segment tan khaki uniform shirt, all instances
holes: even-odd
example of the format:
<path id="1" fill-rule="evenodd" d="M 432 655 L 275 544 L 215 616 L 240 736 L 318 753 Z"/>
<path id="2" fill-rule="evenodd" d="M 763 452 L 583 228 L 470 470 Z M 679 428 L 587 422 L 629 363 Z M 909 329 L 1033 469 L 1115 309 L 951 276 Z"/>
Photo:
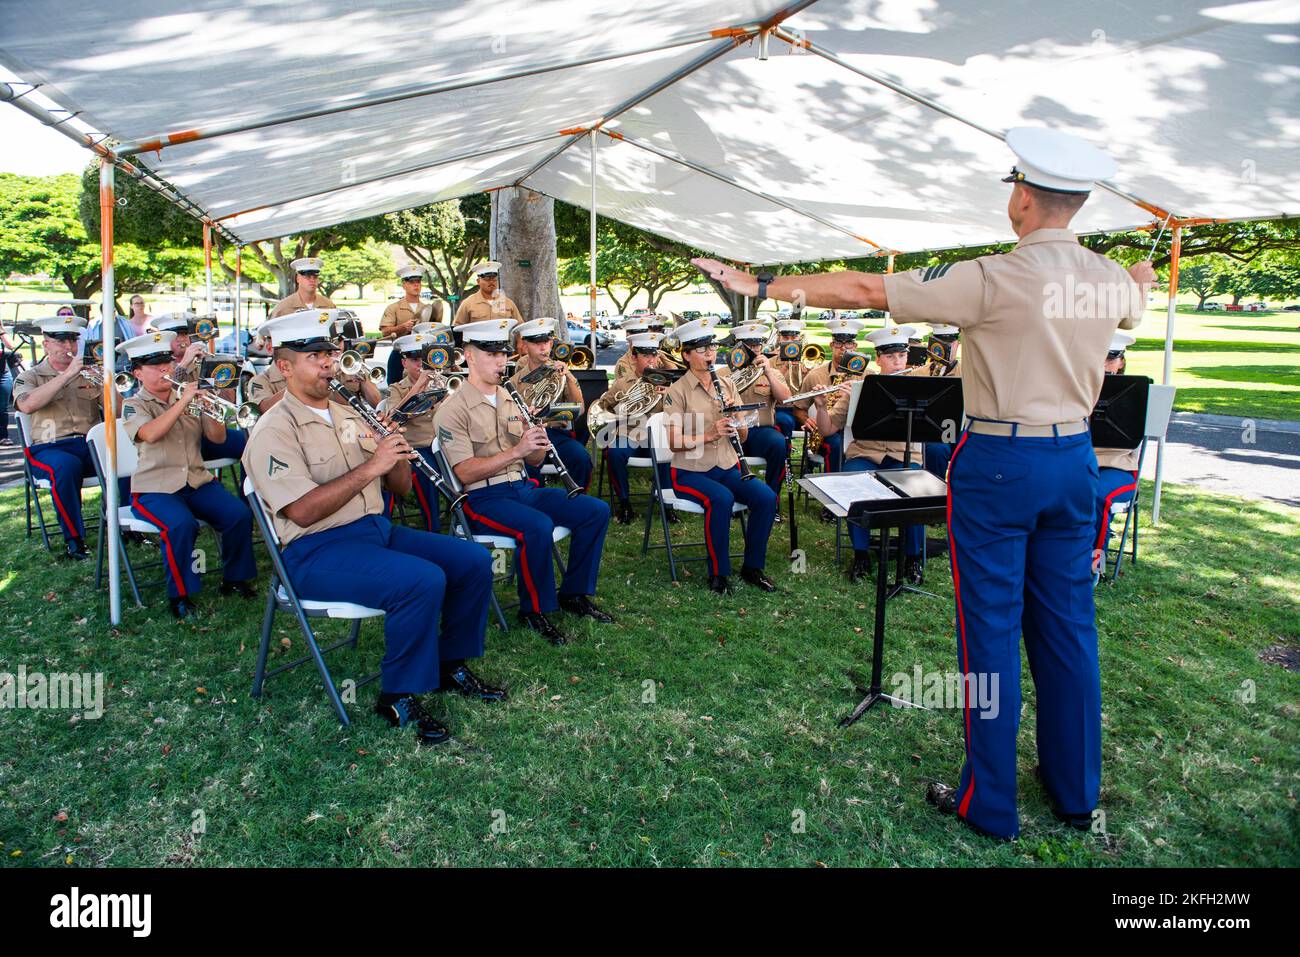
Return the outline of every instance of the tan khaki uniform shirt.
<path id="1" fill-rule="evenodd" d="M 389 304 L 385 309 L 380 322 L 380 333 L 388 336 L 390 328 L 410 322 L 414 324 L 423 322 L 442 323 L 443 305 L 440 301 L 413 305 L 404 299 Z M 423 314 L 428 310 L 428 318 Z"/>
<path id="2" fill-rule="evenodd" d="M 884 285 L 893 322 L 902 323 L 935 319 L 962 328 L 964 365 L 962 372 L 965 411 L 969 417 L 1041 426 L 1081 421 L 1090 415 L 1105 376 L 1103 365 L 1115 328 L 1136 328 L 1146 307 L 1140 289 L 1121 265 L 1080 246 L 1073 232 L 1065 229 L 1040 229 L 1023 238 L 1010 253 L 885 276 Z"/>
<path id="3" fill-rule="evenodd" d="M 522 322 L 523 318 L 516 304 L 502 293 L 498 298 L 499 302 L 494 307 L 494 300 L 485 298 L 480 292 L 476 291 L 460 303 L 455 315 L 453 326 L 457 326 L 471 322 L 496 318 L 508 315 L 516 322 Z"/>
<path id="4" fill-rule="evenodd" d="M 259 419 L 252 430 L 241 462 L 256 491 L 271 514 L 274 527 L 283 545 L 309 534 L 340 527 L 383 511 L 382 478 L 372 481 L 334 513 L 303 529 L 282 515 L 282 510 L 318 487 L 337 479 L 368 461 L 379 444 L 362 418 L 352 408 L 334 403 L 329 404 L 330 422 L 290 393 Z"/>
<path id="5" fill-rule="evenodd" d="M 409 444 L 416 449 L 427 449 L 431 444 L 436 434 L 434 415 L 444 398 L 426 412 L 407 420 L 402 427 L 405 429 L 404 436 Z M 397 383 L 391 386 L 385 404 L 385 411 L 390 414 L 399 408 L 403 402 L 412 395 L 414 383 L 409 374 Z M 438 373 L 431 373 L 428 388 L 433 389 L 446 388 L 446 380 Z"/>
<path id="6" fill-rule="evenodd" d="M 773 363 L 786 381 L 792 393 L 807 391 L 807 375 L 812 369 L 801 360 L 793 361 L 775 360 Z"/>
<path id="7" fill-rule="evenodd" d="M 900 441 L 856 440 L 844 449 L 843 459 L 866 458 L 879 465 L 887 455 L 900 462 L 904 461 L 907 443 Z M 850 401 L 845 399 L 838 402 L 830 414 L 832 424 L 842 431 L 847 426 Z M 929 373 L 926 366 L 911 367 L 899 375 L 928 377 Z M 923 444 L 913 442 L 911 462 L 922 464 Z"/>
<path id="8" fill-rule="evenodd" d="M 1131 450 L 1107 448 L 1096 448 L 1095 453 L 1099 467 L 1119 469 L 1130 472 L 1136 471 L 1138 467 L 1140 446 Z"/>
<path id="9" fill-rule="evenodd" d="M 249 382 L 247 400 L 259 403 L 286 390 L 287 384 L 285 377 L 273 359 L 266 369 L 252 378 Z"/>
<path id="10" fill-rule="evenodd" d="M 695 373 L 688 371 L 664 393 L 664 411 L 667 422 L 676 424 L 686 438 L 703 436 L 723 414 L 711 383 L 701 383 Z M 680 452 L 672 453 L 672 467 L 690 471 L 703 472 L 715 467 L 734 468 L 739 462 L 729 439 L 720 438 L 715 441 Z M 741 404 L 734 383 L 727 377 L 718 373 L 728 405 Z M 737 437 L 743 441 L 744 433 Z"/>
<path id="11" fill-rule="evenodd" d="M 102 388 L 79 374 L 67 383 L 48 404 L 30 415 L 31 433 L 27 438 L 32 445 L 49 443 L 64 438 L 85 435 L 93 425 L 103 420 L 102 407 Z M 20 373 L 13 386 L 14 403 L 59 376 L 46 359 L 42 361 Z"/>
<path id="12" fill-rule="evenodd" d="M 742 394 L 740 400 L 742 404 L 765 403 L 764 408 L 757 410 L 759 426 L 775 426 L 774 412 L 776 407 L 771 385 L 766 375 L 758 377 L 753 385 Z M 780 382 L 788 387 L 788 383 L 780 373 L 773 368 L 773 373 Z"/>
<path id="13" fill-rule="evenodd" d="M 518 408 L 503 387 L 496 387 L 496 407 L 480 391 L 468 382 L 439 405 L 434 419 L 441 450 L 451 468 L 472 457 L 489 457 L 512 448 L 519 443 L 526 428 Z M 516 461 L 491 478 L 463 486 L 466 492 L 503 480 L 515 481 L 524 478 L 525 469 L 523 461 Z"/>
<path id="14" fill-rule="evenodd" d="M 630 348 L 617 360 L 613 372 L 615 379 L 633 375 L 634 369 L 632 354 Z"/>
<path id="15" fill-rule="evenodd" d="M 184 412 L 168 432 L 156 442 L 150 443 L 137 439 L 139 429 L 165 413 L 172 405 L 171 396 L 164 402 L 148 393 L 143 391 L 124 401 L 122 408 L 123 425 L 130 439 L 135 443 L 138 459 L 137 469 L 131 477 L 132 493 L 174 493 L 185 487 L 197 488 L 213 480 L 213 475 L 204 468 L 201 452 L 202 419 Z"/>
<path id="16" fill-rule="evenodd" d="M 309 306 L 304 302 L 297 291 L 277 303 L 269 314 L 269 318 L 276 318 L 306 309 L 332 309 L 337 308 L 331 300 L 322 294 L 318 293 L 313 305 Z"/>
<path id="17" fill-rule="evenodd" d="M 520 392 L 524 393 L 526 388 L 531 390 L 532 386 L 526 387 L 520 383 L 522 378 L 537 367 L 528 356 L 521 356 L 517 362 L 514 373 L 509 379 Z M 566 394 L 569 387 L 579 388 L 576 378 L 571 372 L 565 371 L 566 384 L 565 389 L 561 391 L 560 396 L 556 401 L 561 403 L 570 401 Z"/>

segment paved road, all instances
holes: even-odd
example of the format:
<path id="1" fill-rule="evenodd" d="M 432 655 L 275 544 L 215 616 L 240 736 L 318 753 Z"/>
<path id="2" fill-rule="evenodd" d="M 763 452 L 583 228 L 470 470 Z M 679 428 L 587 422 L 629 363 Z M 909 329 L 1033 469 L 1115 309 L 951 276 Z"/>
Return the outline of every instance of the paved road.
<path id="1" fill-rule="evenodd" d="M 1165 482 L 1189 484 L 1246 498 L 1264 500 L 1300 508 L 1300 423 L 1256 421 L 1254 435 L 1248 434 L 1241 420 L 1234 418 L 1176 413 L 1170 427 L 1164 470 Z M 20 454 L 16 448 L 0 448 L 0 488 L 21 480 Z M 598 365 L 613 364 L 621 350 L 620 345 L 598 355 Z M 1155 450 L 1151 449 L 1144 464 L 1143 477 L 1153 479 L 1155 474 Z M 11 427 L 10 438 L 17 442 L 16 427 Z"/>

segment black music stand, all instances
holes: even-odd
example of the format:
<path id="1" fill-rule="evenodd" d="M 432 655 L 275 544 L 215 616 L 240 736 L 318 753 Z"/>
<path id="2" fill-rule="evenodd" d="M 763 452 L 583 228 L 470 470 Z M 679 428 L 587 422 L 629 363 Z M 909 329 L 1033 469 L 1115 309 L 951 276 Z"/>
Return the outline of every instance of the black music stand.
<path id="1" fill-rule="evenodd" d="M 584 370 L 571 370 L 578 382 L 584 406 L 582 414 L 576 419 L 574 424 L 576 439 L 585 446 L 590 437 L 587 425 L 587 411 L 593 402 L 598 399 L 609 389 L 610 380 L 605 369 L 588 369 Z"/>
<path id="2" fill-rule="evenodd" d="M 1090 416 L 1090 424 L 1093 447 L 1100 448 L 1134 449 L 1141 445 L 1145 432 L 1150 381 L 1146 376 L 1106 375 L 1099 398 Z"/>
<path id="3" fill-rule="evenodd" d="M 961 379 L 950 377 L 887 375 L 871 375 L 864 378 L 851 425 L 853 440 L 904 441 L 904 469 L 911 469 L 911 445 L 915 442 L 945 442 L 960 429 L 964 412 Z M 900 528 L 895 580 L 886 597 L 891 599 L 904 591 L 938 597 L 906 583 L 903 577 L 905 554 L 905 529 Z M 881 529 L 882 536 L 888 534 L 888 529 Z"/>

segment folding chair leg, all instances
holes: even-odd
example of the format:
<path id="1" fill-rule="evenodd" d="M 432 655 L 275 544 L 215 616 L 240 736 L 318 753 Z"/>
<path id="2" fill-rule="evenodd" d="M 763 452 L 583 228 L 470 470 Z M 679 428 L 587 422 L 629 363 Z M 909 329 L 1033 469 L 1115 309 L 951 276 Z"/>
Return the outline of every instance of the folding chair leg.
<path id="1" fill-rule="evenodd" d="M 44 510 L 40 502 L 40 490 L 33 486 L 29 486 L 30 492 L 35 505 L 37 520 L 41 533 L 44 545 L 48 553 L 53 551 L 48 532 L 47 524 L 44 515 Z"/>
<path id="2" fill-rule="evenodd" d="M 553 541 L 553 556 L 556 563 L 562 576 L 566 573 L 566 565 L 558 545 L 559 544 Z"/>
<path id="3" fill-rule="evenodd" d="M 118 547 L 123 567 L 126 572 L 131 591 L 137 607 L 144 607 L 135 577 L 133 567 L 126 550 L 125 544 L 119 534 Z"/>
<path id="4" fill-rule="evenodd" d="M 349 641 L 350 645 L 354 650 L 357 646 L 361 621 L 360 619 L 354 619 L 350 632 Z"/>
<path id="5" fill-rule="evenodd" d="M 33 531 L 32 514 L 32 489 L 30 483 L 25 483 L 25 490 L 26 531 L 26 538 L 30 540 Z"/>
<path id="6" fill-rule="evenodd" d="M 508 627 L 504 616 L 503 611 L 498 599 L 493 591 L 489 591 L 490 602 L 499 624 L 502 631 L 507 631 Z"/>
<path id="7" fill-rule="evenodd" d="M 666 507 L 660 498 L 659 503 L 660 516 L 665 540 L 665 548 L 667 552 L 669 563 L 671 581 L 675 583 L 678 579 L 675 559 L 672 548 L 670 528 L 667 518 Z"/>
<path id="8" fill-rule="evenodd" d="M 269 651 L 269 642 L 271 637 L 274 614 L 276 607 L 275 592 L 278 585 L 278 579 L 276 575 L 272 574 L 268 589 L 268 593 L 253 682 L 251 696 L 255 698 L 261 698 L 265 678 L 266 662 Z"/>
<path id="9" fill-rule="evenodd" d="M 652 491 L 652 502 L 647 504 L 645 519 L 645 525 L 643 539 L 642 555 L 645 556 L 648 552 L 648 545 L 654 508 L 658 503 Z"/>
<path id="10" fill-rule="evenodd" d="M 309 623 L 301 608 L 295 607 L 295 614 L 304 637 L 307 642 L 311 655 L 316 664 L 327 693 L 343 725 L 350 725 L 350 720 Z"/>

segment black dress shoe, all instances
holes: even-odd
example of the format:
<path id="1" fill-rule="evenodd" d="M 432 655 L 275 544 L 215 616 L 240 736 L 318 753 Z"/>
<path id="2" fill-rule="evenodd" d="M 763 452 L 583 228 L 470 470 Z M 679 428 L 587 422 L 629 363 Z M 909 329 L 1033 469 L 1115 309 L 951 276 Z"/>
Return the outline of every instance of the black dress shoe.
<path id="1" fill-rule="evenodd" d="M 773 520 L 774 524 L 783 524 L 783 519 L 781 514 L 778 510 L 774 515 L 774 519 Z"/>
<path id="2" fill-rule="evenodd" d="M 853 560 L 848 573 L 848 579 L 850 583 L 854 583 L 866 576 L 870 575 L 872 568 L 872 556 L 870 551 L 864 550 L 855 550 Z"/>
<path id="3" fill-rule="evenodd" d="M 251 583 L 246 581 L 223 581 L 219 588 L 220 595 L 228 595 L 235 594 L 244 599 L 252 599 L 256 597 L 255 591 Z"/>
<path id="4" fill-rule="evenodd" d="M 391 726 L 401 728 L 413 723 L 416 727 L 416 739 L 420 745 L 431 745 L 446 742 L 450 737 L 450 733 L 446 726 L 428 714 L 420 700 L 414 695 L 404 695 L 388 702 L 383 695 L 376 703 L 375 712 L 386 719 Z"/>
<path id="5" fill-rule="evenodd" d="M 728 595 L 732 595 L 732 589 L 728 576 L 714 575 L 708 576 L 707 585 L 709 590 L 719 594 Z"/>
<path id="6" fill-rule="evenodd" d="M 542 613 L 535 613 L 521 612 L 518 619 L 527 627 L 543 636 L 551 644 L 558 646 L 567 644 L 568 638 L 561 632 Z"/>
<path id="7" fill-rule="evenodd" d="M 1082 831 L 1090 831 L 1092 826 L 1092 814 L 1069 814 L 1061 812 L 1056 806 L 1049 793 L 1047 799 L 1051 812 L 1055 818 L 1070 827 Z M 1041 765 L 1035 764 L 1033 768 L 1033 775 L 1046 790 L 1046 784 L 1042 777 Z"/>
<path id="8" fill-rule="evenodd" d="M 83 561 L 88 559 L 88 553 L 84 541 L 79 538 L 74 538 L 66 542 L 66 556 L 70 559 L 76 561 Z"/>
<path id="9" fill-rule="evenodd" d="M 614 623 L 614 618 L 597 607 L 587 595 L 560 595 L 559 604 L 562 610 L 571 614 L 588 617 L 600 623 Z"/>
<path id="10" fill-rule="evenodd" d="M 974 824 L 957 814 L 957 790 L 939 782 L 932 782 L 927 786 L 926 795 L 926 801 L 937 808 L 943 814 L 956 816 L 958 820 L 975 832 L 983 836 L 1004 841 L 1011 840 L 1009 838 L 993 834 Z"/>
<path id="11" fill-rule="evenodd" d="M 615 511 L 615 520 L 620 524 L 625 525 L 630 524 L 637 517 L 635 512 L 632 508 L 629 501 L 625 500 L 620 500 L 617 505 Z"/>
<path id="12" fill-rule="evenodd" d="M 169 602 L 172 614 L 178 619 L 182 620 L 197 612 L 197 606 L 186 597 L 169 598 Z"/>
<path id="13" fill-rule="evenodd" d="M 678 524 L 682 521 L 675 509 L 670 507 L 666 509 L 666 518 L 669 524 Z"/>
<path id="14" fill-rule="evenodd" d="M 777 590 L 775 584 L 767 577 L 762 569 L 749 567 L 742 567 L 741 574 L 741 578 L 746 582 L 766 592 L 774 592 Z"/>
<path id="15" fill-rule="evenodd" d="M 443 676 L 439 690 L 451 690 L 468 697 L 487 702 L 504 701 L 507 697 L 506 688 L 493 687 L 484 682 L 465 665 L 460 665 L 448 674 Z"/>
<path id="16" fill-rule="evenodd" d="M 823 507 L 819 515 L 819 521 L 826 524 L 835 524 L 835 516 L 827 508 Z"/>
<path id="17" fill-rule="evenodd" d="M 904 570 L 904 581 L 915 586 L 920 586 L 923 582 L 923 565 L 920 556 L 910 556 L 905 559 Z"/>

